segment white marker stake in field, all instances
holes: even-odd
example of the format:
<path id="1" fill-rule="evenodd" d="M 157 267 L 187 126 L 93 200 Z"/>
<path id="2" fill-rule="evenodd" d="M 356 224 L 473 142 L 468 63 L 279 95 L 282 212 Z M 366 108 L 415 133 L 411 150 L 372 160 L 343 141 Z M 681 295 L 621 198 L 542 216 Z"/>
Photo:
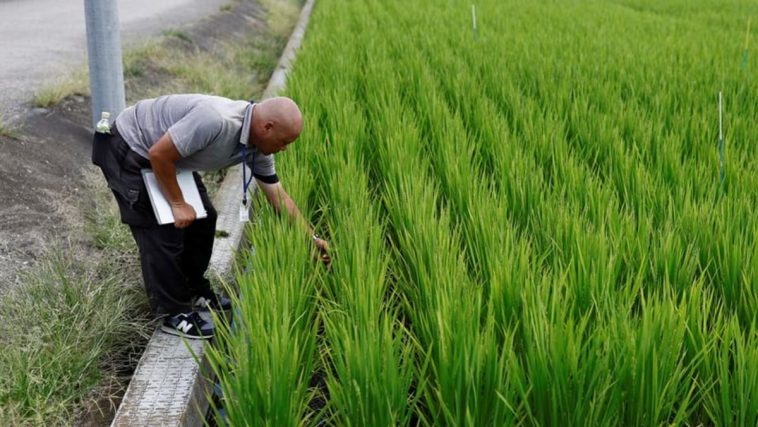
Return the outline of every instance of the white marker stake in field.
<path id="1" fill-rule="evenodd" d="M 749 37 L 750 33 L 750 28 L 751 18 L 748 18 L 747 22 L 747 26 L 745 42 L 745 46 L 743 51 L 743 55 L 741 67 L 742 70 L 745 70 L 747 66 L 748 54 Z"/>
<path id="2" fill-rule="evenodd" d="M 720 90 L 719 95 L 719 145 L 720 167 L 720 192 L 723 193 L 724 173 L 724 152 L 723 129 L 723 118 L 722 97 L 722 93 Z"/>
<path id="3" fill-rule="evenodd" d="M 472 19 L 473 33 L 474 39 L 476 39 L 477 33 L 477 27 L 476 10 L 475 5 L 472 4 Z"/>

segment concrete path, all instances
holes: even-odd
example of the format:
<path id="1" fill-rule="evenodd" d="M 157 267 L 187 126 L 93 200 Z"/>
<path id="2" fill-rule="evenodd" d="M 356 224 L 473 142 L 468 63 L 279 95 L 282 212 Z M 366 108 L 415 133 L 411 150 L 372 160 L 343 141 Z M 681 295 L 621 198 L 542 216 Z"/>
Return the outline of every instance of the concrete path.
<path id="1" fill-rule="evenodd" d="M 35 91 L 46 82 L 54 82 L 71 71 L 75 67 L 86 67 L 87 54 L 86 47 L 86 33 L 84 15 L 84 0 L 0 0 L 0 120 L 13 121 L 21 117 L 27 109 Z M 183 24 L 192 22 L 219 11 L 219 7 L 230 0 L 118 0 L 122 36 L 122 44 L 126 46 L 145 37 L 158 34 L 167 29 L 178 28 Z"/>

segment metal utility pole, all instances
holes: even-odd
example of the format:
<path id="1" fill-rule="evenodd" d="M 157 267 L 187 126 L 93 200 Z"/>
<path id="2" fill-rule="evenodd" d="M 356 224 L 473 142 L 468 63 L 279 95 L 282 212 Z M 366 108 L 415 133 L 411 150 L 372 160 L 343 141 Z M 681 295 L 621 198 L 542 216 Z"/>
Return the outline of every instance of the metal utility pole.
<path id="1" fill-rule="evenodd" d="M 93 129 L 100 118 L 102 112 L 110 112 L 113 120 L 125 107 L 125 98 L 123 78 L 123 70 L 117 2 L 116 0 L 84 0 L 90 79 L 92 118 Z"/>

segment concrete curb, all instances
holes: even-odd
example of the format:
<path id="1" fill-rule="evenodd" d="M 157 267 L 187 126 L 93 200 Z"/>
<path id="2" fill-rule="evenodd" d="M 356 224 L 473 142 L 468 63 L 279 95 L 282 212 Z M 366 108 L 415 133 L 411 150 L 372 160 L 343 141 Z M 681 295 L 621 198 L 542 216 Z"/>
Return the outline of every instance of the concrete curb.
<path id="1" fill-rule="evenodd" d="M 138 365 L 111 426 L 202 426 L 209 406 L 208 395 L 213 379 L 206 358 L 202 341 L 185 340 L 161 332 L 158 328 L 154 333 Z M 214 200 L 214 204 L 218 212 L 217 230 L 228 233 L 228 237 L 217 237 L 214 243 L 210 269 L 220 277 L 231 278 L 235 252 L 242 241 L 245 225 L 238 220 L 240 197 L 242 190 L 240 165 L 229 169 Z M 274 96 L 285 87 L 287 75 L 293 66 L 296 52 L 302 41 L 315 0 L 307 0 L 301 11 L 298 21 L 264 93 L 262 99 Z"/>

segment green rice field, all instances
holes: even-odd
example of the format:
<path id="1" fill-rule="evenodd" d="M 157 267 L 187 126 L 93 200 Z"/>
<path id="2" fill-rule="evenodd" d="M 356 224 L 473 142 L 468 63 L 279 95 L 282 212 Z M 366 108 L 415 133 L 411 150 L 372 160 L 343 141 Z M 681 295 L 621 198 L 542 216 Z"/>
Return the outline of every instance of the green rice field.
<path id="1" fill-rule="evenodd" d="M 332 269 L 319 267 L 305 231 L 278 218 L 264 205 L 247 233 L 255 250 L 242 253 L 235 327 L 223 329 L 210 357 L 224 394 L 223 409 L 229 425 L 442 426 L 757 426 L 758 418 L 758 86 L 754 76 L 758 59 L 747 23 L 758 25 L 758 2 L 721 0 L 476 0 L 476 31 L 470 2 L 454 0 L 318 0 L 287 91 L 305 113 L 305 129 L 297 145 L 278 157 L 278 171 L 286 188 L 332 246 Z M 723 94 L 723 151 L 719 143 L 719 91 Z"/>

